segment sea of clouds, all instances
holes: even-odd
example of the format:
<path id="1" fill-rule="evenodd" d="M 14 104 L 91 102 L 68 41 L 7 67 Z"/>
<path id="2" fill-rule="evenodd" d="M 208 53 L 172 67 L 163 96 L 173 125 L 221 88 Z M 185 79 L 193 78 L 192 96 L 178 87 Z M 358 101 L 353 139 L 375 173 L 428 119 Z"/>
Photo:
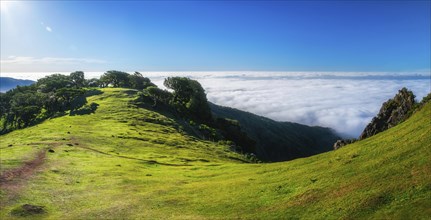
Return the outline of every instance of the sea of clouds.
<path id="1" fill-rule="evenodd" d="M 402 87 L 406 87 L 414 92 L 418 101 L 431 92 L 431 84 L 430 73 L 413 73 L 327 72 L 146 72 L 142 71 L 143 75 L 148 77 L 158 86 L 163 87 L 163 79 L 169 76 L 185 76 L 198 80 L 207 92 L 208 100 L 218 105 L 227 106 L 254 113 L 279 121 L 289 121 L 314 126 L 323 126 L 332 128 L 340 134 L 346 137 L 358 137 L 365 127 L 378 112 L 383 102 L 394 96 Z M 46 75 L 39 73 L 6 75 L 2 73 L 2 76 L 10 76 L 16 78 L 35 80 Z M 101 72 L 86 73 L 86 78 L 99 77 Z"/>

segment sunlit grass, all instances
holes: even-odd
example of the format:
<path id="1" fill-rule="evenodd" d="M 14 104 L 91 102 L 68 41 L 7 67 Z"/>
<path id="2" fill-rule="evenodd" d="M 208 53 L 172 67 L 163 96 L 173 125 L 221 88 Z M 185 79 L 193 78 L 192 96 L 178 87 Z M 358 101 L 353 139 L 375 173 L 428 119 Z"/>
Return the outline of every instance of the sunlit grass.
<path id="1" fill-rule="evenodd" d="M 197 140 L 179 131 L 175 121 L 158 113 L 133 107 L 128 102 L 134 98 L 126 89 L 105 89 L 102 95 L 89 97 L 89 102 L 95 102 L 100 105 L 95 114 L 79 116 L 67 116 L 49 120 L 36 126 L 1 136 L 1 165 L 6 169 L 18 166 L 41 148 L 52 148 L 56 152 L 47 154 L 46 161 L 41 168 L 30 180 L 23 182 L 20 191 L 14 196 L 2 189 L 0 218 L 14 218 L 10 212 L 25 203 L 45 206 L 47 213 L 40 216 L 51 219 L 125 219 L 136 218 L 159 219 L 222 219 L 243 218 L 247 219 L 326 218 L 410 218 L 427 219 L 431 214 L 431 163 L 430 104 L 412 118 L 396 127 L 370 138 L 331 152 L 288 162 L 265 164 L 246 164 L 232 158 L 244 159 L 241 155 L 229 151 L 228 146 L 206 141 Z M 160 123 L 146 123 L 145 118 L 157 119 Z"/>

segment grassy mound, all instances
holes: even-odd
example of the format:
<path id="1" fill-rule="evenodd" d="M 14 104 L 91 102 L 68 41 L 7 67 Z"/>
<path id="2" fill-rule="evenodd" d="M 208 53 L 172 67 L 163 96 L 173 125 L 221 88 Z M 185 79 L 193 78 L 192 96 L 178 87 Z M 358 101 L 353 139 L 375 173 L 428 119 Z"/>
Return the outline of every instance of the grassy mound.
<path id="1" fill-rule="evenodd" d="M 249 219 L 322 218 L 417 218 L 427 219 L 431 214 L 431 133 L 430 129 L 431 103 L 426 105 L 405 122 L 380 134 L 332 152 L 287 162 L 266 164 L 252 164 L 241 162 L 246 160 L 242 155 L 231 152 L 226 145 L 196 139 L 182 132 L 180 123 L 161 114 L 132 106 L 128 102 L 134 98 L 134 91 L 121 89 L 103 89 L 104 94 L 88 97 L 89 102 L 100 104 L 95 114 L 60 117 L 46 121 L 39 125 L 0 136 L 1 175 L 27 164 L 43 151 L 47 151 L 42 165 L 36 167 L 33 176 L 17 176 L 2 180 L 0 218 L 20 218 L 13 212 L 25 204 L 37 204 L 44 207 L 43 218 L 60 219 L 76 219 L 99 218 L 103 219 L 158 218 L 220 219 L 243 218 Z"/>

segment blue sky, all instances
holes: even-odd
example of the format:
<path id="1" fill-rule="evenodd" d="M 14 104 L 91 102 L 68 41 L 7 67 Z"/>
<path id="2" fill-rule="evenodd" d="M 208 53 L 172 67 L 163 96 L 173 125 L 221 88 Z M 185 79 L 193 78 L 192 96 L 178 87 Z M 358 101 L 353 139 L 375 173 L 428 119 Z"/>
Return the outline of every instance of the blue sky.
<path id="1" fill-rule="evenodd" d="M 357 1 L 254 2 L 245 1 L 231 2 L 224 1 L 200 2 L 190 1 L 186 2 L 96 1 L 25 1 L 13 2 L 2 0 L 1 11 L 1 72 L 56 71 L 102 71 L 113 69 L 128 71 L 228 71 L 237 70 L 262 71 L 430 71 L 431 44 L 431 8 L 430 1 Z"/>

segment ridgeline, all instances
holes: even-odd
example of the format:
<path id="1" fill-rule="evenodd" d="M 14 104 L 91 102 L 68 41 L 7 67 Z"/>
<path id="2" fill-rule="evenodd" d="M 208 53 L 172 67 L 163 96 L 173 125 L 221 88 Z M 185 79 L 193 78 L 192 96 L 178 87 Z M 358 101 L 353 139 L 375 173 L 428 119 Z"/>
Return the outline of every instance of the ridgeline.
<path id="1" fill-rule="evenodd" d="M 134 88 L 111 88 L 85 89 L 85 104 L 75 109 L 62 109 L 63 113 L 32 122 L 10 131 L 0 136 L 1 167 L 0 172 L 0 219 L 22 218 L 79 219 L 230 219 L 235 218 L 252 219 L 321 218 L 428 219 L 431 214 L 430 200 L 431 196 L 431 103 L 427 102 L 410 117 L 401 123 L 366 139 L 358 141 L 338 150 L 286 162 L 272 163 L 262 163 L 244 149 L 251 149 L 226 139 L 226 134 L 217 119 L 207 120 L 205 110 L 201 116 L 190 116 L 187 109 L 194 105 L 181 104 L 182 111 L 167 101 L 169 95 L 153 96 Z M 87 112 L 79 112 L 89 103 L 94 103 L 95 108 Z M 191 92 L 194 103 L 202 103 L 199 94 Z M 235 136 L 237 142 L 248 143 L 246 136 Z M 238 122 L 232 121 L 226 122 L 235 127 Z M 242 127 L 237 134 L 246 135 Z"/>

